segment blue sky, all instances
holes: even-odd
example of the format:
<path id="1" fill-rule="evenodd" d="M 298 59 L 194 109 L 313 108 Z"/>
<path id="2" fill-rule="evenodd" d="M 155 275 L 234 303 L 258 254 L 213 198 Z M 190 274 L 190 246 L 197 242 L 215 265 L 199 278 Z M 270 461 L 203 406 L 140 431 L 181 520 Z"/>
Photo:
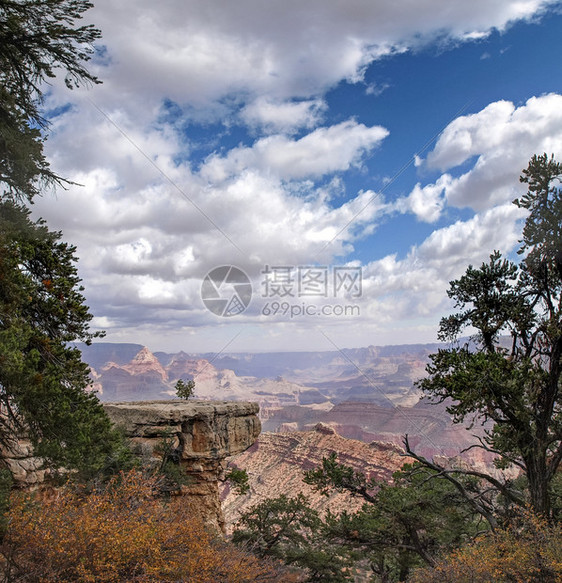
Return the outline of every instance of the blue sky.
<path id="1" fill-rule="evenodd" d="M 560 42 L 559 33 L 562 28 L 562 15 L 552 14 L 534 23 L 517 23 L 502 33 L 494 31 L 487 37 L 477 41 L 449 46 L 431 45 L 420 50 L 373 63 L 365 75 L 365 83 L 387 88 L 379 95 L 370 95 L 345 81 L 326 95 L 329 106 L 343 118 L 351 115 L 367 125 L 380 123 L 391 132 L 383 145 L 366 164 L 370 174 L 358 173 L 348 181 L 349 187 L 381 189 L 385 187 L 383 178 L 394 177 L 429 141 L 433 145 L 438 134 L 458 116 L 476 113 L 494 101 L 509 100 L 519 106 L 532 96 L 562 92 L 562 77 L 556 72 L 560 70 Z M 469 209 L 452 208 L 435 224 L 420 223 L 413 215 L 402 215 L 384 223 L 373 236 L 356 246 L 358 255 L 364 262 L 391 253 L 406 254 L 411 245 L 429 235 L 436 227 L 445 225 L 457 219 L 466 219 L 475 214 Z M 439 175 L 419 171 L 412 165 L 385 191 L 389 200 L 407 195 L 415 181 L 427 182 Z M 467 166 L 453 170 L 457 175 L 467 170 Z"/>
<path id="2" fill-rule="evenodd" d="M 469 263 L 479 264 L 496 248 L 514 257 L 524 215 L 510 203 L 522 190 L 517 178 L 532 154 L 546 151 L 562 157 L 561 2 L 544 0 L 513 1 L 399 0 L 316 0 L 266 3 L 257 0 L 169 1 L 156 7 L 146 0 L 100 0 L 86 17 L 102 29 L 103 38 L 91 66 L 104 84 L 70 93 L 58 79 L 50 89 L 45 108 L 54 113 L 47 151 L 55 170 L 83 185 L 38 200 L 34 210 L 78 247 L 80 271 L 96 326 L 107 330 L 107 340 L 143 343 L 154 350 L 201 352 L 303 350 L 435 341 L 439 318 L 452 310 L 445 294 L 450 280 L 461 275 Z M 205 309 L 200 287 L 208 272 L 220 265 L 234 265 L 249 275 L 254 297 L 243 313 L 221 318 Z M 265 294 L 265 267 L 291 268 L 292 286 L 285 295 Z M 361 296 L 330 287 L 340 267 L 361 271 Z M 316 265 L 316 277 L 326 277 L 324 293 L 300 294 L 297 279 Z M 227 299 L 237 292 L 227 281 L 220 292 Z"/>

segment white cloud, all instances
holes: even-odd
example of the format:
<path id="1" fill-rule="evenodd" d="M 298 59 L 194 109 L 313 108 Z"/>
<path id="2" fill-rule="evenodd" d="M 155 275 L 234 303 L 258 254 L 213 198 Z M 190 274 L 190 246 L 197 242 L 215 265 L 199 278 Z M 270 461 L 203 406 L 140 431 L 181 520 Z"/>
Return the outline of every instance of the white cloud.
<path id="1" fill-rule="evenodd" d="M 381 95 L 385 91 L 390 88 L 390 84 L 386 83 L 379 84 L 373 83 L 368 85 L 365 91 L 367 95 L 373 95 L 377 97 Z"/>
<path id="2" fill-rule="evenodd" d="M 195 173 L 186 165 L 173 165 L 169 142 L 165 154 L 157 157 L 159 133 L 145 137 L 128 128 L 172 181 L 173 185 L 117 131 L 104 147 L 92 151 L 91 143 L 100 143 L 111 127 L 107 121 L 96 125 L 76 119 L 74 130 L 81 132 L 81 139 L 71 154 L 77 158 L 91 152 L 90 169 L 70 176 L 85 186 L 59 192 L 56 208 L 48 197 L 36 201 L 34 212 L 48 218 L 50 227 L 64 230 L 65 237 L 78 246 L 80 272 L 87 285 L 88 300 L 96 314 L 105 319 L 107 329 L 135 328 L 138 322 L 159 322 L 166 328 L 172 319 L 180 325 L 200 326 L 214 317 L 206 312 L 199 297 L 200 285 L 204 275 L 215 266 L 226 264 L 238 265 L 256 278 L 265 264 L 307 265 L 312 258 L 329 263 L 337 255 L 348 253 L 354 240 L 364 235 L 383 211 L 384 202 L 371 191 L 362 192 L 348 200 L 333 204 L 330 188 L 338 189 L 338 183 L 319 188 L 311 181 L 302 179 L 311 175 L 322 176 L 361 163 L 362 158 L 386 135 L 386 130 L 349 122 L 317 130 L 298 140 L 277 136 L 261 139 L 251 148 L 234 150 L 226 160 L 217 160 L 228 169 L 228 180 L 210 162 Z M 56 145 L 69 138 L 61 129 L 52 139 Z M 178 188 L 190 198 L 192 204 L 181 195 Z M 288 179 L 301 182 L 285 184 Z"/>
<path id="3" fill-rule="evenodd" d="M 429 184 L 422 187 L 420 183 L 417 183 L 409 196 L 398 200 L 394 205 L 395 209 L 400 212 L 411 212 L 417 216 L 419 220 L 430 223 L 432 223 L 438 220 L 445 205 L 444 193 L 451 181 L 451 177 L 447 174 L 443 174 L 434 184 Z"/>
<path id="4" fill-rule="evenodd" d="M 483 210 L 513 199 L 520 193 L 522 188 L 518 181 L 519 175 L 533 154 L 545 152 L 560 155 L 562 151 L 562 95 L 551 94 L 531 98 L 523 105 L 516 107 L 510 102 L 502 101 L 493 103 L 477 113 L 457 118 L 445 129 L 432 152 L 427 156 L 426 165 L 431 169 L 450 170 L 475 158 L 471 168 L 458 177 L 450 179 L 443 175 L 440 180 L 445 192 L 447 204 L 458 207 L 470 207 L 476 210 Z M 441 185 L 437 180 L 435 187 Z M 423 191 L 433 187 L 426 186 Z"/>
<path id="5" fill-rule="evenodd" d="M 527 214 L 510 203 L 506 203 L 479 214 L 467 221 L 458 221 L 447 227 L 434 231 L 419 247 L 416 251 L 416 256 L 422 264 L 431 267 L 441 269 L 446 265 L 448 271 L 441 276 L 447 278 L 454 274 L 459 268 L 463 269 L 470 263 L 478 263 L 485 260 L 494 249 L 507 253 L 513 249 L 520 237 L 520 227 L 516 222 Z"/>
<path id="6" fill-rule="evenodd" d="M 351 120 L 329 127 L 319 128 L 297 140 L 293 140 L 285 136 L 277 135 L 263 138 L 250 147 L 240 147 L 231 150 L 226 157 L 212 156 L 201 170 L 201 175 L 211 183 L 221 182 L 252 168 L 256 168 L 266 174 L 272 175 L 284 180 L 300 180 L 310 177 L 318 177 L 335 172 L 348 170 L 351 166 L 359 164 L 363 156 L 379 144 L 388 135 L 388 131 L 380 126 L 368 127 Z"/>
<path id="7" fill-rule="evenodd" d="M 88 16 L 102 28 L 112 67 L 103 73 L 107 86 L 118 89 L 123 99 L 129 99 L 142 92 L 144 97 L 165 95 L 181 103 L 200 104 L 242 90 L 279 99 L 316 95 L 343 79 L 361 80 L 364 68 L 375 58 L 444 34 L 460 39 L 480 38 L 494 29 L 502 30 L 516 20 L 531 18 L 555 0 L 528 0 L 524 2 L 475 0 L 469 3 L 446 0 L 419 0 L 395 3 L 378 0 L 356 0 L 352 2 L 316 0 L 269 3 L 251 0 L 205 2 L 172 0 L 157 6 L 145 0 L 99 1 Z"/>
<path id="8" fill-rule="evenodd" d="M 515 248 L 520 237 L 520 227 L 517 221 L 525 214 L 512 204 L 504 204 L 478 215 L 467 221 L 459 221 L 449 226 L 435 231 L 418 246 L 413 247 L 407 257 L 400 259 L 394 254 L 368 264 L 364 269 L 364 297 L 368 299 L 371 312 L 379 314 L 379 318 L 390 317 L 397 322 L 415 321 L 432 315 L 436 324 L 439 317 L 452 309 L 446 295 L 450 281 L 462 275 L 469 264 L 478 265 L 487 261 L 492 251 L 499 248 L 505 255 Z"/>
<path id="9" fill-rule="evenodd" d="M 323 101 L 318 99 L 293 102 L 289 101 L 273 101 L 264 97 L 261 97 L 246 105 L 241 113 L 241 117 L 248 126 L 258 128 L 268 133 L 293 133 L 302 128 L 311 128 L 317 125 L 322 119 L 322 113 L 327 106 Z"/>
<path id="10" fill-rule="evenodd" d="M 448 169 L 460 165 L 471 157 L 480 154 L 485 151 L 492 151 L 505 141 L 506 133 L 516 107 L 511 102 L 500 101 L 491 104 L 478 113 L 457 118 L 446 127 L 439 138 L 434 149 L 427 157 L 427 164 L 429 168 Z"/>

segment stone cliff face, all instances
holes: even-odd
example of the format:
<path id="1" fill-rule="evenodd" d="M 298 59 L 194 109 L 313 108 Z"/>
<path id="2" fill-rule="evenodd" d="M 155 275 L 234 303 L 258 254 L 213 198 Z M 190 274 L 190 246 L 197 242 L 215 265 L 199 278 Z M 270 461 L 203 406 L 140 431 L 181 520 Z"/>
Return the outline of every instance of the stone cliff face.
<path id="1" fill-rule="evenodd" d="M 187 474 L 190 483 L 181 490 L 187 495 L 186 501 L 196 513 L 202 516 L 206 522 L 220 530 L 224 530 L 224 520 L 219 497 L 219 482 L 223 478 L 226 466 L 226 458 L 241 453 L 253 444 L 262 430 L 258 416 L 259 406 L 255 403 L 243 402 L 159 401 L 105 403 L 104 408 L 114 423 L 124 428 L 126 433 L 141 449 L 145 455 L 155 456 L 164 431 L 176 436 L 176 452 L 180 464 Z"/>
<path id="2" fill-rule="evenodd" d="M 287 407 L 272 414 L 268 417 L 262 416 L 263 428 L 264 432 L 306 431 L 312 429 L 316 423 L 321 422 L 328 424 L 341 436 L 366 442 L 377 441 L 392 442 L 401 447 L 405 433 L 409 435 L 410 443 L 416 453 L 431 458 L 436 455 L 450 457 L 461 456 L 468 462 L 472 464 L 484 462 L 490 464 L 493 455 L 482 455 L 482 450 L 474 449 L 461 453 L 477 442 L 476 436 L 483 437 L 485 428 L 477 424 L 468 431 L 466 425 L 453 423 L 452 417 L 446 410 L 446 404 L 434 404 L 421 402 L 412 407 L 384 407 L 374 403 L 356 402 L 342 402 L 327 411 L 316 410 L 306 407 Z"/>
<path id="3" fill-rule="evenodd" d="M 353 499 L 346 493 L 332 492 L 327 496 L 322 495 L 302 481 L 303 471 L 313 469 L 321 465 L 323 459 L 335 451 L 339 462 L 352 467 L 369 477 L 385 481 L 391 480 L 392 473 L 412 459 L 404 456 L 403 449 L 393 444 L 376 442 L 370 444 L 342 437 L 326 424 L 318 423 L 313 431 L 282 433 L 262 433 L 254 445 L 231 461 L 231 465 L 247 470 L 249 478 L 250 492 L 242 496 L 232 492 L 227 482 L 221 486 L 221 494 L 227 525 L 227 531 L 230 531 L 242 512 L 267 498 L 272 498 L 285 494 L 292 497 L 301 492 L 309 497 L 311 507 L 323 513 L 328 509 L 337 514 L 344 510 L 351 511 L 359 510 L 363 502 L 358 498 Z"/>

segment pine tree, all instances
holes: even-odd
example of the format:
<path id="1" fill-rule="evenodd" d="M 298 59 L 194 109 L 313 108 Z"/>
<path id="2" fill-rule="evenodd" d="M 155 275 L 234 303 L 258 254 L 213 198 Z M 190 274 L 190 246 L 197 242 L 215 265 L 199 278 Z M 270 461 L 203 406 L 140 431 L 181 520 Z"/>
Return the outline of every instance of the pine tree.
<path id="1" fill-rule="evenodd" d="M 88 327 L 91 316 L 85 303 L 76 268 L 74 247 L 61 241 L 61 234 L 49 230 L 43 221 L 32 222 L 23 203 L 29 203 L 48 185 L 55 185 L 65 181 L 51 170 L 42 150 L 48 123 L 41 113 L 45 83 L 63 71 L 68 88 L 99 81 L 83 66 L 93 52 L 91 44 L 101 33 L 92 25 L 76 26 L 77 22 L 92 4 L 83 0 L 0 0 L 0 445 L 9 447 L 22 433 L 31 437 L 37 453 L 50 465 L 77 468 L 87 474 L 113 468 L 129 457 L 120 437 L 113 429 L 96 396 L 86 390 L 89 382 L 87 365 L 82 362 L 80 352 L 71 343 L 78 341 L 89 343 L 98 334 L 91 334 Z"/>
<path id="2" fill-rule="evenodd" d="M 432 355 L 427 378 L 418 383 L 422 389 L 437 401 L 451 400 L 448 409 L 458 423 L 466 419 L 491 422 L 492 427 L 478 446 L 497 455 L 504 465 L 511 464 L 521 469 L 527 481 L 530 503 L 534 511 L 549 518 L 552 514 L 552 484 L 562 460 L 562 406 L 560 399 L 562 380 L 562 191 L 559 186 L 562 175 L 562 165 L 545 154 L 532 157 L 520 180 L 529 185 L 527 194 L 513 203 L 530 211 L 525 223 L 520 253 L 525 256 L 519 266 L 503 258 L 497 251 L 479 268 L 469 267 L 461 278 L 452 282 L 448 293 L 460 311 L 440 321 L 440 339 L 452 342 L 451 347 Z M 512 483 L 504 482 L 484 473 L 470 472 L 487 482 L 509 501 L 517 505 L 526 505 L 526 493 Z M 474 345 L 460 345 L 457 341 L 467 327 L 475 328 Z M 407 448 L 409 453 L 430 467 L 438 468 Z M 501 340 L 510 337 L 509 349 Z M 454 479 L 449 471 L 444 474 Z"/>
<path id="3" fill-rule="evenodd" d="M 88 324 L 92 317 L 85 305 L 75 264 L 74 247 L 60 241 L 60 233 L 49 231 L 43 221 L 30 221 L 28 209 L 10 202 L 2 202 L 0 206 L 0 442 L 7 447 L 23 432 L 32 438 L 38 455 L 43 456 L 52 464 L 89 471 L 100 471 L 114 454 L 120 441 L 96 396 L 86 390 L 90 381 L 88 367 L 81 359 L 80 351 L 70 343 L 77 341 L 89 342 L 100 334 L 88 332 Z"/>

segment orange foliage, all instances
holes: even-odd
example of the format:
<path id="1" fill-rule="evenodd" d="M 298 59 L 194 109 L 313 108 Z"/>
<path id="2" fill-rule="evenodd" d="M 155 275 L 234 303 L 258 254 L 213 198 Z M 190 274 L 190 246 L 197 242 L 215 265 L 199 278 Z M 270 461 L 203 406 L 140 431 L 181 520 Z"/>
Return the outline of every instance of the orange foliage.
<path id="1" fill-rule="evenodd" d="M 187 509 L 180 496 L 166 503 L 153 495 L 154 482 L 136 470 L 116 478 L 102 491 L 89 494 L 65 487 L 49 499 L 39 500 L 29 495 L 18 494 L 13 496 L 7 516 L 8 529 L 0 550 L 0 566 L 5 582 L 18 581 L 24 583 L 69 582 L 94 583 L 151 582 L 228 583 L 297 581 L 271 563 L 267 564 L 240 550 L 215 539 Z"/>
<path id="2" fill-rule="evenodd" d="M 562 524 L 548 524 L 545 520 L 526 512 L 520 523 L 515 526 L 488 536 L 458 550 L 434 567 L 418 570 L 410 580 L 414 583 L 524 583 L 534 582 L 549 583 L 562 583 Z"/>

